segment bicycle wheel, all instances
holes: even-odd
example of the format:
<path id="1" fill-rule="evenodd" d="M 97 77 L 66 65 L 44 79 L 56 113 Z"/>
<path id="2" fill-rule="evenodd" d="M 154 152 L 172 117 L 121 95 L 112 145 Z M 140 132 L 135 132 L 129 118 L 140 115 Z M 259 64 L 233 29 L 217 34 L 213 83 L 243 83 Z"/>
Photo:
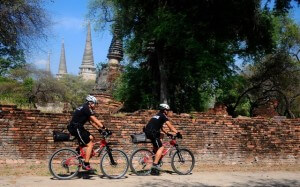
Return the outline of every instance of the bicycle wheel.
<path id="1" fill-rule="evenodd" d="M 123 177 L 126 173 L 128 169 L 129 166 L 128 159 L 127 155 L 123 151 L 116 149 L 112 149 L 109 153 L 107 150 L 106 152 L 103 156 L 100 162 L 100 168 L 102 172 L 106 177 L 115 179 Z M 110 157 L 110 153 L 114 162 L 113 164 Z"/>
<path id="2" fill-rule="evenodd" d="M 193 154 L 190 150 L 186 149 L 179 149 L 179 150 L 175 152 L 172 156 L 171 161 L 171 165 L 173 169 L 177 174 L 182 175 L 186 175 L 190 173 L 193 169 L 195 164 L 195 159 Z"/>
<path id="3" fill-rule="evenodd" d="M 51 174 L 55 177 L 59 179 L 70 179 L 78 174 L 79 169 L 81 164 L 81 161 L 77 152 L 71 149 L 67 148 L 64 148 L 57 150 L 51 157 L 49 161 L 49 169 Z"/>
<path id="4" fill-rule="evenodd" d="M 131 171 L 137 175 L 142 176 L 150 174 L 152 165 L 153 165 L 154 154 L 150 150 L 143 148 L 139 149 L 137 149 L 137 150 L 133 152 L 130 158 L 130 165 Z"/>

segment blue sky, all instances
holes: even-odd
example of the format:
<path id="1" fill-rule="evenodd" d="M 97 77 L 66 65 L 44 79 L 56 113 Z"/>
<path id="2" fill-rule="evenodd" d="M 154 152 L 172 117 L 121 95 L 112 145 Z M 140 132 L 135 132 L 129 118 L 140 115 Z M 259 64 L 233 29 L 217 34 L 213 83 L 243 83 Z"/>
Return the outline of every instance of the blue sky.
<path id="1" fill-rule="evenodd" d="M 45 4 L 45 7 L 54 23 L 49 30 L 50 34 L 46 42 L 42 42 L 41 47 L 30 54 L 28 58 L 30 62 L 34 63 L 39 69 L 44 69 L 48 58 L 48 52 L 51 51 L 51 65 L 50 65 L 52 74 L 57 74 L 58 71 L 60 55 L 62 39 L 64 40 L 67 69 L 68 73 L 71 74 L 78 75 L 83 56 L 86 38 L 86 34 L 87 30 L 85 25 L 86 23 L 86 15 L 88 11 L 88 0 L 53 0 Z M 95 65 L 100 62 L 107 62 L 107 57 L 108 50 L 112 37 L 108 28 L 102 32 L 99 31 L 95 32 L 92 24 L 92 41 Z"/>
<path id="2" fill-rule="evenodd" d="M 67 68 L 68 73 L 71 74 L 78 75 L 80 64 L 81 66 L 84 51 L 86 36 L 85 18 L 88 11 L 88 4 L 89 0 L 53 0 L 45 3 L 45 7 L 54 23 L 49 30 L 50 34 L 47 41 L 42 43 L 41 47 L 28 56 L 28 60 L 34 64 L 40 69 L 44 69 L 48 58 L 48 52 L 51 52 L 51 70 L 52 74 L 57 74 L 58 70 L 60 55 L 62 39 L 64 39 Z M 95 65 L 100 62 L 107 62 L 107 55 L 112 36 L 109 27 L 102 31 L 95 32 L 92 24 L 92 40 L 94 59 Z M 291 10 L 292 17 L 296 19 L 298 24 L 300 24 L 300 8 L 296 5 L 294 9 Z"/>

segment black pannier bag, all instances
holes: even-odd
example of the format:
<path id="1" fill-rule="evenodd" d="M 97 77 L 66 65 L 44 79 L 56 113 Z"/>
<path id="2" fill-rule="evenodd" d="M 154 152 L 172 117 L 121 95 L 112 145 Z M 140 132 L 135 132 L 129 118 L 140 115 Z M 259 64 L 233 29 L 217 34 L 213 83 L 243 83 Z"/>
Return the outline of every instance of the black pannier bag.
<path id="1" fill-rule="evenodd" d="M 135 143 L 141 143 L 146 142 L 147 138 L 146 139 L 146 134 L 143 132 L 139 133 L 130 135 L 132 139 L 132 142 Z"/>
<path id="2" fill-rule="evenodd" d="M 68 133 L 57 131 L 53 131 L 53 140 L 56 142 L 65 141 L 69 141 L 70 139 L 70 134 Z"/>

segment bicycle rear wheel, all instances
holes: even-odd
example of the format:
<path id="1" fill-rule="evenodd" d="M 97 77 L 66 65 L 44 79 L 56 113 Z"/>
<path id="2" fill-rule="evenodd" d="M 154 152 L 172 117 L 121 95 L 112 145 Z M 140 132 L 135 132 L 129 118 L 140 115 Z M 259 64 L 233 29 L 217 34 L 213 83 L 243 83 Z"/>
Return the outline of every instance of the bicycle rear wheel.
<path id="1" fill-rule="evenodd" d="M 171 161 L 171 165 L 173 169 L 177 174 L 182 175 L 186 175 L 190 173 L 193 169 L 195 164 L 195 159 L 193 154 L 190 150 L 186 149 L 178 149 L 172 156 Z"/>
<path id="2" fill-rule="evenodd" d="M 100 168 L 102 172 L 106 177 L 115 179 L 123 177 L 127 172 L 129 166 L 128 159 L 127 155 L 122 151 L 117 149 L 113 149 L 111 150 L 106 152 L 103 156 L 100 162 Z"/>
<path id="3" fill-rule="evenodd" d="M 77 152 L 71 149 L 67 148 L 64 148 L 57 150 L 51 157 L 49 161 L 49 170 L 51 174 L 55 177 L 59 179 L 70 179 L 78 174 L 79 169 L 81 164 L 81 161 Z"/>
<path id="4" fill-rule="evenodd" d="M 148 175 L 150 174 L 152 165 L 153 165 L 154 154 L 150 150 L 143 148 L 139 149 L 137 149 L 137 150 L 133 152 L 130 158 L 130 165 L 131 171 L 137 175 L 141 176 Z"/>

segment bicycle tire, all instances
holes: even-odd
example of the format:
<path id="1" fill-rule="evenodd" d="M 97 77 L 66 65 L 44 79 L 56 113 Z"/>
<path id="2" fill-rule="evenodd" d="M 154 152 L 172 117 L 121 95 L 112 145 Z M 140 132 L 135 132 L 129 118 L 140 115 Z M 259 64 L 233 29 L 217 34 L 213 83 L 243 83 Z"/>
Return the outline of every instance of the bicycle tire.
<path id="1" fill-rule="evenodd" d="M 151 171 L 151 168 L 153 164 L 154 155 L 153 152 L 145 148 L 141 148 L 136 150 L 131 154 L 131 155 L 129 163 L 131 171 L 135 174 L 139 176 L 142 176 L 149 175 Z"/>
<path id="2" fill-rule="evenodd" d="M 172 168 L 177 174 L 182 175 L 186 175 L 191 173 L 194 167 L 195 163 L 195 159 L 193 154 L 190 150 L 186 149 L 183 148 L 178 150 L 172 155 L 171 160 L 171 164 Z M 177 163 L 179 163 L 179 166 L 187 165 L 183 167 L 183 169 L 187 169 L 183 171 L 178 168 L 180 167 L 177 167 Z M 180 157 L 180 155 L 182 156 L 184 160 L 182 161 Z M 191 163 L 188 166 L 187 162 Z"/>
<path id="3" fill-rule="evenodd" d="M 116 179 L 121 178 L 126 174 L 128 170 L 129 164 L 128 158 L 125 152 L 121 150 L 116 149 L 112 149 L 111 151 L 113 158 L 116 163 L 115 165 L 111 163 L 109 153 L 106 151 L 102 157 L 100 163 L 100 168 L 103 174 L 107 177 L 111 179 Z"/>
<path id="4" fill-rule="evenodd" d="M 70 148 L 62 148 L 53 153 L 51 157 L 50 158 L 48 167 L 51 174 L 56 178 L 62 180 L 70 179 L 77 175 L 79 171 L 80 167 L 82 161 L 79 159 L 78 154 L 76 151 Z M 66 173 L 62 173 L 65 169 L 66 171 Z M 70 172 L 70 169 L 72 169 L 72 172 Z M 69 157 L 68 154 L 68 153 L 70 153 Z"/>

